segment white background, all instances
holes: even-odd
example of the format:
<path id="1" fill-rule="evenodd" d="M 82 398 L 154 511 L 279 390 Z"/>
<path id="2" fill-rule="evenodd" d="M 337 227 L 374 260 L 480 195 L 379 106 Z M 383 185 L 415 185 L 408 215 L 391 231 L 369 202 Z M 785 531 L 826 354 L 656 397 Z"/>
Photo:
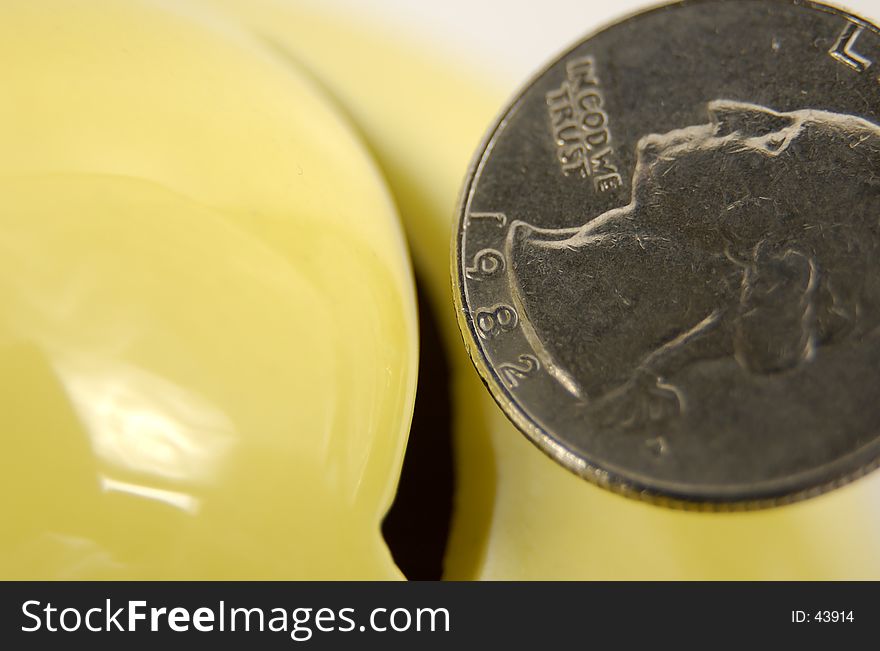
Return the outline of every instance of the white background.
<path id="1" fill-rule="evenodd" d="M 324 10 L 340 11 L 352 16 L 378 21 L 395 30 L 399 29 L 431 48 L 440 49 L 459 61 L 466 61 L 477 74 L 489 73 L 513 90 L 556 55 L 581 38 L 605 25 L 660 3 L 649 0 L 324 0 L 311 0 Z M 880 0 L 850 0 L 836 5 L 875 23 L 880 23 Z"/>

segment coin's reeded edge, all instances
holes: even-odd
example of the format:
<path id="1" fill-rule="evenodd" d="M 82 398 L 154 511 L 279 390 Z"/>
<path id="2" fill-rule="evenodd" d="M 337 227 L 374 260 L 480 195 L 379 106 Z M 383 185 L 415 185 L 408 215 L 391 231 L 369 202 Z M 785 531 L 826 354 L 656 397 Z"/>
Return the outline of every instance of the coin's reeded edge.
<path id="1" fill-rule="evenodd" d="M 626 14 L 591 31 L 563 50 L 529 78 L 504 105 L 480 142 L 468 166 L 456 205 L 451 234 L 451 286 L 456 317 L 464 346 L 483 383 L 506 417 L 543 453 L 568 470 L 595 485 L 619 495 L 671 509 L 700 512 L 734 512 L 753 511 L 791 504 L 821 495 L 846 485 L 880 468 L 880 454 L 841 476 L 797 491 L 770 492 L 765 496 L 740 498 L 724 495 L 696 498 L 673 491 L 663 492 L 634 480 L 628 479 L 592 461 L 588 462 L 550 435 L 535 417 L 527 414 L 525 410 L 504 387 L 488 363 L 477 341 L 477 336 L 468 308 L 464 303 L 466 288 L 461 257 L 466 236 L 466 214 L 474 194 L 474 183 L 493 149 L 496 140 L 529 91 L 547 72 L 575 50 L 584 42 L 617 25 L 644 15 L 718 1 L 714 0 L 682 0 L 672 3 L 664 3 Z M 776 3 L 801 7 L 844 18 L 880 35 L 880 27 L 844 9 L 811 0 L 771 0 Z M 837 462 L 856 455 L 870 445 L 839 458 Z"/>

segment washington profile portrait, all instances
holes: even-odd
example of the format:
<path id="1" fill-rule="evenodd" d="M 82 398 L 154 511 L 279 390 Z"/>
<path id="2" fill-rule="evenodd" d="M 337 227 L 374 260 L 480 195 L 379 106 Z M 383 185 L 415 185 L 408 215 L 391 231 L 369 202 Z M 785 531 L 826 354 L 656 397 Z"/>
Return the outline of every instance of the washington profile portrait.
<path id="1" fill-rule="evenodd" d="M 810 109 L 779 112 L 752 103 L 718 100 L 709 103 L 707 123 L 643 137 L 638 143 L 630 204 L 590 217 L 579 227 L 545 230 L 520 221 L 512 224 L 505 243 L 511 293 L 544 368 L 597 414 L 638 424 L 672 417 L 687 408 L 688 394 L 675 383 L 676 374 L 693 364 L 728 356 L 749 374 L 780 374 L 808 363 L 827 346 L 868 336 L 880 323 L 880 236 L 880 126 L 855 116 Z"/>

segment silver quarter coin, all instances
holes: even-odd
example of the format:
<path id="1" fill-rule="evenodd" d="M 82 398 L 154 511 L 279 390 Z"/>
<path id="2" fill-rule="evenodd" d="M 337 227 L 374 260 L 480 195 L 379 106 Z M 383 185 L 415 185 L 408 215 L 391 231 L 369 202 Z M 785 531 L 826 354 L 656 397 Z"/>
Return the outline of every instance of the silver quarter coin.
<path id="1" fill-rule="evenodd" d="M 577 44 L 532 80 L 503 113 L 477 155 L 463 192 L 453 251 L 454 294 L 465 343 L 489 390 L 512 421 L 545 452 L 576 473 L 618 491 L 669 504 L 721 509 L 767 506 L 813 495 L 855 478 L 878 464 L 880 447 L 880 30 L 862 19 L 823 5 L 785 0 L 697 0 L 653 9 L 612 26 Z"/>

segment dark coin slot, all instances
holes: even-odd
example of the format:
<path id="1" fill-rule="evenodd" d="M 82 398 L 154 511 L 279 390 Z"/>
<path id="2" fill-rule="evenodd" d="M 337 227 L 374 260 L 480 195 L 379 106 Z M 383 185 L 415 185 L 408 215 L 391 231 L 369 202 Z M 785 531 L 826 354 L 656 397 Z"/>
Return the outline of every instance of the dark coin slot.
<path id="1" fill-rule="evenodd" d="M 417 392 L 413 420 L 397 493 L 391 508 L 383 521 L 382 532 L 397 565 L 409 580 L 438 580 L 442 576 L 444 556 L 449 535 L 454 484 L 452 444 L 450 380 L 449 367 L 437 322 L 421 283 L 417 277 L 420 342 L 420 356 Z"/>

